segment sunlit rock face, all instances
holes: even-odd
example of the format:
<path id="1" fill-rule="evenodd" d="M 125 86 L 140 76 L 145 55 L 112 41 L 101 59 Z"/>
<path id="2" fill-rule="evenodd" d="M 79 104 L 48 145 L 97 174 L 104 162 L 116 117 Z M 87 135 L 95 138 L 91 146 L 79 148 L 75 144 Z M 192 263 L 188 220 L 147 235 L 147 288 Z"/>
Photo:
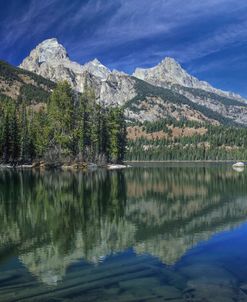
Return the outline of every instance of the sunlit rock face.
<path id="1" fill-rule="evenodd" d="M 62 80 L 66 80 L 74 87 L 76 86 L 79 90 L 84 86 L 85 76 L 81 65 L 75 62 L 71 62 L 65 49 L 62 45 L 58 43 L 57 39 L 48 39 L 39 44 L 36 48 L 32 50 L 29 56 L 21 63 L 20 67 L 27 70 L 34 72 L 38 74 L 55 82 Z"/>
<path id="2" fill-rule="evenodd" d="M 133 91 L 133 86 L 134 80 L 129 76 L 121 72 L 113 71 L 113 73 L 97 59 L 82 65 L 78 63 L 71 61 L 67 52 L 63 45 L 61 45 L 55 37 L 44 41 L 31 51 L 30 55 L 24 59 L 20 66 L 22 68 L 36 73 L 44 77 L 54 81 L 67 80 L 74 88 L 80 92 L 84 91 L 85 83 L 87 79 L 87 72 L 104 82 L 102 89 L 97 90 L 101 92 L 98 98 L 107 100 L 109 95 L 109 103 L 112 104 L 114 100 L 120 104 L 129 100 L 136 95 Z M 172 58 L 167 57 L 156 66 L 149 69 L 145 69 L 137 68 L 132 76 L 148 82 L 156 86 L 170 87 L 171 84 L 176 84 L 187 87 L 200 89 L 236 99 L 242 99 L 239 95 L 232 93 L 222 91 L 213 87 L 205 81 L 200 81 L 196 78 L 190 75 Z"/>
<path id="3" fill-rule="evenodd" d="M 53 65 L 59 64 L 57 63 L 60 62 L 64 62 L 68 61 L 68 55 L 65 49 L 62 45 L 58 43 L 57 39 L 53 38 L 54 39 L 49 39 L 44 41 L 38 45 L 35 49 L 33 49 L 28 57 L 22 62 L 21 66 L 25 69 L 29 68 L 31 72 L 32 71 L 38 71 L 38 68 L 44 63 L 49 63 Z"/>
<path id="4" fill-rule="evenodd" d="M 95 58 L 94 60 L 89 62 L 82 66 L 83 69 L 88 71 L 90 73 L 103 80 L 106 80 L 109 75 L 110 75 L 111 71 L 105 66 L 97 59 Z"/>
<path id="5" fill-rule="evenodd" d="M 79 92 L 84 92 L 86 86 L 94 90 L 98 101 L 103 103 L 106 105 L 122 105 L 127 101 L 135 96 L 136 94 L 134 86 L 135 84 L 135 80 L 123 73 L 115 71 L 112 72 L 97 59 L 95 59 L 83 65 L 75 62 L 71 61 L 66 50 L 55 38 L 46 40 L 41 43 L 32 51 L 28 57 L 24 59 L 20 66 L 22 68 L 36 73 L 55 82 L 64 80 L 68 81 L 73 88 Z"/>
<path id="6" fill-rule="evenodd" d="M 65 48 L 55 38 L 44 41 L 31 51 L 30 55 L 24 59 L 20 66 L 21 68 L 35 73 L 55 82 L 66 80 L 76 91 L 83 93 L 87 87 L 94 91 L 97 101 L 106 106 L 124 106 L 126 119 L 131 122 L 136 121 L 140 122 L 153 121 L 168 117 L 174 118 L 178 120 L 184 119 L 215 124 L 217 121 L 213 120 L 203 112 L 200 107 L 195 108 L 193 103 L 205 107 L 241 124 L 247 124 L 247 106 L 244 100 L 237 94 L 226 92 L 216 89 L 206 82 L 201 81 L 187 73 L 173 58 L 166 58 L 153 68 L 145 69 L 137 68 L 132 76 L 116 70 L 112 71 L 101 63 L 97 58 L 83 65 L 76 62 L 71 61 Z M 157 90 L 157 87 L 166 89 L 166 91 Z"/>
<path id="7" fill-rule="evenodd" d="M 120 77 L 126 74 L 119 72 L 114 72 L 112 76 L 114 78 L 107 78 L 112 72 L 97 59 L 95 59 L 83 65 L 75 62 L 71 61 L 67 52 L 63 45 L 59 43 L 55 37 L 51 39 L 48 39 L 39 44 L 35 49 L 33 49 L 28 57 L 24 59 L 20 66 L 22 68 L 39 74 L 54 81 L 67 80 L 79 91 L 83 92 L 83 86 L 81 82 L 85 79 L 84 72 L 86 71 L 98 78 L 102 80 L 116 82 L 116 74 Z M 137 68 L 134 73 L 133 76 L 157 86 L 162 86 L 169 87 L 168 84 L 178 84 L 186 87 L 202 89 L 232 98 L 242 99 L 239 95 L 232 93 L 226 92 L 213 88 L 211 85 L 204 81 L 200 81 L 186 72 L 180 65 L 179 63 L 172 58 L 167 57 L 156 66 L 152 68 L 146 69 Z"/>
<path id="8" fill-rule="evenodd" d="M 28 57 L 24 59 L 20 66 L 21 68 L 29 70 L 37 73 L 45 77 L 55 81 L 64 80 L 68 80 L 69 77 L 71 84 L 72 82 L 79 91 L 81 86 L 77 86 L 76 78 L 83 74 L 86 70 L 87 71 L 92 74 L 101 79 L 106 79 L 110 72 L 108 68 L 103 65 L 96 59 L 83 65 L 81 65 L 78 63 L 71 61 L 66 50 L 57 40 L 56 38 L 46 40 L 41 43 L 34 49 L 33 49 Z M 68 78 L 65 78 L 65 74 L 67 74 Z"/>
<path id="9" fill-rule="evenodd" d="M 232 98 L 241 99 L 241 96 L 230 92 L 226 92 L 215 88 L 205 81 L 201 81 L 187 73 L 175 59 L 167 57 L 156 66 L 148 69 L 137 68 L 132 75 L 140 79 L 148 82 L 156 86 L 170 87 L 171 84 L 175 84 L 191 88 L 201 89 L 207 91 Z"/>
<path id="10" fill-rule="evenodd" d="M 132 76 L 149 83 L 157 87 L 165 88 L 177 93 L 181 96 L 185 97 L 190 101 L 196 104 L 207 108 L 218 113 L 224 117 L 227 117 L 241 124 L 247 124 L 247 115 L 246 101 L 240 95 L 230 92 L 223 91 L 215 88 L 205 81 L 201 81 L 196 78 L 185 71 L 178 62 L 171 58 L 166 58 L 156 66 L 148 69 L 137 68 Z M 152 120 L 153 116 L 162 111 L 170 116 L 175 113 L 181 112 L 181 107 L 178 108 L 172 113 L 167 105 L 168 111 L 163 110 L 156 98 L 155 105 L 157 108 L 153 113 L 151 120 Z M 193 107 L 191 108 L 186 108 L 182 114 L 185 118 L 190 120 L 191 111 Z M 198 116 L 198 111 L 193 113 L 193 116 Z M 205 120 L 205 117 L 198 117 L 201 121 Z M 135 114 L 140 115 L 141 110 Z M 149 120 L 146 116 L 144 119 Z M 162 102 L 166 101 L 164 98 Z M 168 105 L 172 103 L 173 102 L 169 102 Z M 181 117 L 177 117 L 178 120 Z M 136 120 L 137 116 L 135 116 Z"/>
<path id="11" fill-rule="evenodd" d="M 117 71 L 113 71 L 107 78 L 106 80 L 102 82 L 100 90 L 100 99 L 102 103 L 106 102 L 107 105 L 118 105 L 122 106 L 123 105 L 128 101 L 133 98 L 137 95 L 136 87 L 136 83 L 135 79 L 123 73 L 121 73 Z"/>

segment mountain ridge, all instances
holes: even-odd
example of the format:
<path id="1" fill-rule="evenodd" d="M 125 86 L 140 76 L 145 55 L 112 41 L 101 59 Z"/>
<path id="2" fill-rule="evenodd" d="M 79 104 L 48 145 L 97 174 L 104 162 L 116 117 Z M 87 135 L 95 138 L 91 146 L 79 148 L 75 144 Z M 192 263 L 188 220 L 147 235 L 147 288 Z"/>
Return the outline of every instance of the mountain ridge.
<path id="1" fill-rule="evenodd" d="M 133 74 L 133 76 L 148 82 L 156 86 L 159 86 L 167 88 L 169 83 L 176 84 L 190 88 L 195 88 L 200 89 L 218 94 L 222 96 L 229 97 L 240 100 L 244 99 L 238 94 L 231 92 L 225 91 L 215 88 L 207 82 L 199 80 L 194 76 L 190 75 L 175 59 L 170 57 L 166 57 L 159 63 L 155 66 L 147 69 L 141 68 L 137 68 Z"/>
<path id="2" fill-rule="evenodd" d="M 167 57 L 154 67 L 147 69 L 137 68 L 135 72 L 131 75 L 115 70 L 111 70 L 105 66 L 97 59 L 88 62 L 82 65 L 76 62 L 71 61 L 65 48 L 55 38 L 44 41 L 31 51 L 29 56 L 25 58 L 20 66 L 22 68 L 36 73 L 55 82 L 66 80 L 76 90 L 83 93 L 86 87 L 92 88 L 94 90 L 97 102 L 109 106 L 124 106 L 127 120 L 134 122 L 154 121 L 165 116 L 174 117 L 179 120 L 183 119 L 194 120 L 201 116 L 202 121 L 216 122 L 223 119 L 217 118 L 213 121 L 209 112 L 214 111 L 216 116 L 220 115 L 226 120 L 230 120 L 239 124 L 247 125 L 247 104 L 243 98 L 236 94 L 216 89 L 205 81 L 201 81 L 187 73 L 175 59 Z M 176 94 L 175 99 L 167 97 L 167 89 Z M 141 88 L 145 91 L 149 91 L 147 96 L 140 91 L 139 80 L 144 81 Z M 150 93 L 149 84 L 155 87 L 159 87 L 164 89 L 160 98 L 160 90 L 152 88 Z M 127 107 L 131 100 L 139 101 L 130 108 Z M 177 100 L 186 100 L 176 95 L 184 96 L 187 100 L 180 102 Z M 205 110 L 210 116 L 205 115 Z"/>
<path id="3" fill-rule="evenodd" d="M 55 67 L 57 67 L 63 63 L 65 67 L 69 67 L 75 72 L 83 73 L 83 71 L 88 71 L 105 81 L 113 71 L 103 64 L 96 58 L 83 64 L 78 63 L 70 60 L 68 53 L 62 44 L 61 45 L 55 37 L 44 41 L 39 44 L 31 51 L 29 56 L 23 60 L 19 67 L 25 69 L 27 69 L 31 71 L 43 73 L 43 70 L 38 71 L 35 67 L 35 63 L 40 66 L 43 63 L 48 63 Z M 133 76 L 148 82 L 156 86 L 168 88 L 168 83 L 181 85 L 186 87 L 202 89 L 211 92 L 221 95 L 240 100 L 245 100 L 242 96 L 233 92 L 224 91 L 214 87 L 206 81 L 199 80 L 194 76 L 190 75 L 173 57 L 166 57 L 155 66 L 150 68 L 141 68 L 137 67 L 132 75 Z M 77 90 L 81 91 L 80 87 L 75 87 Z M 120 71 L 116 71 L 119 73 L 124 73 Z"/>

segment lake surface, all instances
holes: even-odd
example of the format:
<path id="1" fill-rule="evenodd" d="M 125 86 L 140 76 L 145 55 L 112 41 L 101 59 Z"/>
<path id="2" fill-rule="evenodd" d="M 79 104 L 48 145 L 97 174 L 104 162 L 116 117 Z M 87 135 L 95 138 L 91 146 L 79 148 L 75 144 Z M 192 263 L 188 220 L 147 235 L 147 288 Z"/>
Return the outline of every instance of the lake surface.
<path id="1" fill-rule="evenodd" d="M 155 165 L 138 166 L 123 171 L 65 172 L 0 171 L 0 301 L 136 301 L 209 302 L 247 301 L 247 169 L 241 172 L 235 171 L 228 165 L 167 165 L 159 163 Z"/>

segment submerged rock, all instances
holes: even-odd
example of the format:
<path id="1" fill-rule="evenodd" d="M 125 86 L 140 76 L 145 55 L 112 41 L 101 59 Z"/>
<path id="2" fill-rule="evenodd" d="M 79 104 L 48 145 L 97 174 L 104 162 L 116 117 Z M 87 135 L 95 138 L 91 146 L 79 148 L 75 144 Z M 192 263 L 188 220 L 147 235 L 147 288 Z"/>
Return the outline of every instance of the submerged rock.
<path id="1" fill-rule="evenodd" d="M 206 284 L 198 284 L 193 287 L 191 286 L 187 288 L 184 292 L 184 301 L 189 302 L 230 302 L 239 301 L 239 297 L 238 290 L 235 288 L 228 286 L 224 286 L 213 284 L 208 284 L 204 283 Z"/>
<path id="2" fill-rule="evenodd" d="M 217 266 L 202 264 L 193 264 L 195 265 L 190 265 L 182 268 L 181 267 L 180 272 L 188 278 L 188 282 L 187 284 L 191 287 L 198 286 L 196 285 L 210 284 L 228 286 L 235 286 L 237 283 L 237 279 L 229 272 L 223 268 Z"/>
<path id="3" fill-rule="evenodd" d="M 154 277 L 147 277 L 145 278 L 139 278 L 126 281 L 119 282 L 119 286 L 123 289 L 134 289 L 138 288 L 138 287 L 143 289 L 144 288 L 151 288 L 160 286 L 160 280 Z"/>
<path id="4" fill-rule="evenodd" d="M 181 299 L 182 297 L 182 292 L 176 288 L 172 286 L 165 285 L 161 285 L 163 286 L 156 287 L 152 289 L 152 292 L 157 296 L 164 299 L 168 299 L 173 301 L 175 299 Z"/>

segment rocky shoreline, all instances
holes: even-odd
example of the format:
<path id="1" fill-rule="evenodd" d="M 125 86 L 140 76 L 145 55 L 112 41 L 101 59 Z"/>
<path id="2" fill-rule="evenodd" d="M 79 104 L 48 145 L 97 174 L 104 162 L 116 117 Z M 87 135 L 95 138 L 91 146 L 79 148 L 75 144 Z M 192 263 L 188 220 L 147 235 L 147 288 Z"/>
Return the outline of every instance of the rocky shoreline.
<path id="1" fill-rule="evenodd" d="M 131 167 L 130 165 L 120 164 L 113 164 L 107 163 L 109 164 L 103 164 L 99 165 L 94 163 L 84 163 L 86 162 L 78 163 L 71 163 L 67 164 L 61 163 L 46 163 L 42 161 L 43 162 L 37 162 L 30 164 L 0 164 L 0 169 L 16 169 L 20 170 L 31 169 L 39 169 L 50 170 L 54 169 L 65 170 L 91 170 L 89 171 L 95 170 L 99 168 L 103 168 L 109 170 L 116 170 L 123 169 Z"/>
<path id="2" fill-rule="evenodd" d="M 146 161 L 142 160 L 127 160 L 123 163 L 233 163 L 241 161 L 242 162 L 247 162 L 247 160 L 150 160 Z"/>

